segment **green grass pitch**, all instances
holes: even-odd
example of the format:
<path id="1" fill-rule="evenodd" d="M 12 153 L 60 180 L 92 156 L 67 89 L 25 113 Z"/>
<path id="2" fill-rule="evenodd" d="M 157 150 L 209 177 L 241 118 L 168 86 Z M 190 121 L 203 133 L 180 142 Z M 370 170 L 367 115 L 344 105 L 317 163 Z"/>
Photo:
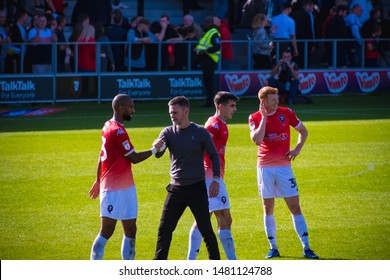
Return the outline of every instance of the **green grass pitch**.
<path id="1" fill-rule="evenodd" d="M 0 259 L 31 260 L 88 260 L 92 243 L 99 230 L 99 202 L 90 200 L 87 194 L 95 178 L 97 158 L 99 154 L 102 124 L 113 115 L 109 103 L 59 104 L 54 106 L 68 109 L 52 116 L 34 117 L 0 118 L 0 143 L 1 157 L 0 180 Z M 299 187 L 302 208 L 309 228 L 310 245 L 321 258 L 334 260 L 345 259 L 355 260 L 390 259 L 390 106 L 390 95 L 369 94 L 332 97 L 313 97 L 314 104 L 292 106 L 309 130 L 309 137 L 300 156 L 292 164 Z M 238 259 L 263 260 L 268 250 L 268 243 L 264 234 L 261 203 L 256 184 L 256 146 L 250 141 L 247 121 L 248 115 L 258 109 L 258 101 L 254 99 L 243 99 L 238 104 L 238 111 L 233 120 L 229 122 L 229 139 L 226 157 L 226 181 L 230 195 L 233 224 L 232 228 Z M 148 260 L 153 258 L 159 221 L 166 193 L 165 187 L 169 181 L 169 162 L 166 154 L 162 159 L 152 158 L 133 166 L 139 201 L 139 211 L 136 247 L 136 259 Z M 170 124 L 166 101 L 136 102 L 136 112 L 132 121 L 125 124 L 132 142 L 138 151 L 149 149 L 162 128 Z M 282 260 L 302 259 L 301 246 L 293 228 L 291 217 L 283 200 L 277 199 L 276 206 L 277 237 Z M 169 258 L 179 260 L 186 259 L 188 232 L 194 219 L 187 208 L 174 233 Z M 116 231 L 106 247 L 105 259 L 120 259 L 120 247 L 123 231 L 119 222 Z M 213 110 L 200 107 L 201 101 L 192 101 L 191 120 L 202 125 Z M 207 259 L 206 248 L 202 245 L 199 259 Z M 297 133 L 292 131 L 292 145 L 297 141 Z M 15 109 L 4 105 L 1 109 Z M 217 225 L 213 216 L 213 227 Z M 221 256 L 225 258 L 221 245 Z"/>

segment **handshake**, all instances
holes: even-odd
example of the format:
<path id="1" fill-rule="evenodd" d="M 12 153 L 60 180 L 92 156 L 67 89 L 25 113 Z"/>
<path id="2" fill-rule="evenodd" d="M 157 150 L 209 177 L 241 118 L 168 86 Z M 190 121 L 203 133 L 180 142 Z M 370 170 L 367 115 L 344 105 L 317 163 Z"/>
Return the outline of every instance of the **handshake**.
<path id="1" fill-rule="evenodd" d="M 166 148 L 166 144 L 164 140 L 159 138 L 155 140 L 152 145 L 153 145 L 152 149 L 150 149 L 152 153 L 152 155 L 156 154 L 157 152 L 159 153 L 163 152 Z"/>

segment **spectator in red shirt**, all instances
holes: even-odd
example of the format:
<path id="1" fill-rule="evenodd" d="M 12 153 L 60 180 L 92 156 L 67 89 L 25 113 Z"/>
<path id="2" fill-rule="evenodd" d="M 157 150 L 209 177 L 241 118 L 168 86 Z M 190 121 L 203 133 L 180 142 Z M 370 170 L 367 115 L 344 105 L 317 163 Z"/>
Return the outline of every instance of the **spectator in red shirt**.
<path id="1" fill-rule="evenodd" d="M 233 50 L 231 40 L 232 38 L 228 23 L 226 20 L 222 20 L 217 17 L 214 17 L 214 23 L 218 28 L 219 34 L 220 32 L 221 45 L 221 49 L 222 69 L 225 70 L 230 70 L 231 68 L 231 62 L 233 59 Z"/>
<path id="2" fill-rule="evenodd" d="M 78 44 L 78 68 L 79 72 L 90 72 L 96 70 L 96 55 L 95 32 L 95 28 L 91 25 L 86 25 L 83 29 L 80 36 L 75 41 L 82 44 Z"/>
<path id="3" fill-rule="evenodd" d="M 366 49 L 365 56 L 365 66 L 369 68 L 373 68 L 378 67 L 378 60 L 380 56 L 379 41 L 375 39 L 380 38 L 382 31 L 381 25 L 375 24 L 372 27 L 371 35 L 369 39 L 365 41 L 365 51 Z"/>

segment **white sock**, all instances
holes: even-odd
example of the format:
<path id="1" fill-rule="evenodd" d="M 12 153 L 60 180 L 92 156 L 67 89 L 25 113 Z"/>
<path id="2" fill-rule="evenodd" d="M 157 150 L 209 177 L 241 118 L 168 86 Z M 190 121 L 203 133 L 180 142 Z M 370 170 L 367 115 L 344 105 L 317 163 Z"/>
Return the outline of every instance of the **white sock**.
<path id="1" fill-rule="evenodd" d="M 191 230 L 190 231 L 189 242 L 189 246 L 187 260 L 196 260 L 202 241 L 202 236 L 199 230 L 196 226 L 192 226 Z"/>
<path id="2" fill-rule="evenodd" d="M 274 217 L 274 215 L 265 215 L 264 218 L 264 225 L 268 241 L 269 241 L 271 249 L 278 249 L 276 243 L 276 225 Z"/>
<path id="3" fill-rule="evenodd" d="M 307 226 L 303 215 L 302 214 L 300 215 L 292 216 L 294 226 L 295 230 L 299 237 L 303 246 L 304 250 L 309 249 L 308 232 Z"/>
<path id="4" fill-rule="evenodd" d="M 131 238 L 127 237 L 124 235 L 122 241 L 121 252 L 122 256 L 122 260 L 134 260 L 135 256 L 135 238 Z"/>
<path id="5" fill-rule="evenodd" d="M 98 234 L 94 241 L 91 252 L 90 260 L 102 260 L 104 255 L 104 250 L 108 240 L 99 234 Z"/>
<path id="6" fill-rule="evenodd" d="M 227 229 L 223 230 L 218 230 L 218 235 L 225 252 L 226 256 L 228 260 L 237 260 L 237 258 L 235 252 L 235 247 L 233 237 L 230 229 Z"/>

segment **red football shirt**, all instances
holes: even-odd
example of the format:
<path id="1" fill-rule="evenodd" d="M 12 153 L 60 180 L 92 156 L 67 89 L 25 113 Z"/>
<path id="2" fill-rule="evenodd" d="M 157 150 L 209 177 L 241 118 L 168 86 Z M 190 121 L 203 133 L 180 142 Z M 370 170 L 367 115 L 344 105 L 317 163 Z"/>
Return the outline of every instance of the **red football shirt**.
<path id="1" fill-rule="evenodd" d="M 216 116 L 211 116 L 205 124 L 206 131 L 207 129 L 211 136 L 217 151 L 219 155 L 220 163 L 220 177 L 224 179 L 225 163 L 225 157 L 226 145 L 228 138 L 228 129 L 226 123 Z M 206 175 L 206 179 L 213 178 L 212 165 L 211 161 L 207 153 L 205 153 L 204 160 L 205 171 Z"/>
<path id="2" fill-rule="evenodd" d="M 289 166 L 292 163 L 284 156 L 290 149 L 290 126 L 296 128 L 301 124 L 294 111 L 288 108 L 280 107 L 272 114 L 267 116 L 265 134 L 264 138 L 258 149 L 258 160 L 257 167 Z M 257 129 L 260 124 L 262 117 L 261 113 L 259 112 L 254 113 L 249 116 L 249 125 L 251 131 Z"/>
<path id="3" fill-rule="evenodd" d="M 134 148 L 130 141 L 129 137 L 124 126 L 113 119 L 106 121 L 102 131 L 102 146 L 100 154 L 101 166 L 101 171 L 100 184 L 101 190 L 111 191 L 124 189 L 132 187 L 135 185 L 131 167 L 131 161 L 125 157 L 135 151 Z"/>

